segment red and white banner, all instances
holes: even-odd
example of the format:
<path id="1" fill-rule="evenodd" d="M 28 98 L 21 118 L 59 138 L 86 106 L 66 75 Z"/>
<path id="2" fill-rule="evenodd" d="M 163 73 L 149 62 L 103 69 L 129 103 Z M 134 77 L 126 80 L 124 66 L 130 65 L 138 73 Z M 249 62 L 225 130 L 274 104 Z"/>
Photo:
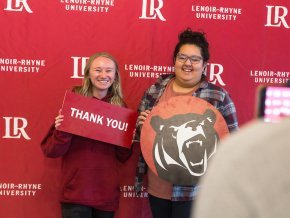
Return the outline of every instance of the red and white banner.
<path id="1" fill-rule="evenodd" d="M 198 31 L 204 31 L 210 44 L 210 58 L 207 68 L 207 75 L 210 82 L 223 87 L 229 92 L 236 106 L 240 126 L 255 117 L 256 89 L 260 84 L 284 84 L 290 77 L 289 59 L 290 55 L 290 0 L 264 0 L 243 1 L 221 0 L 168 1 L 162 0 L 48 0 L 1 0 L 0 5 L 0 24 L 1 28 L 0 45 L 0 174 L 0 217 L 18 218 L 22 217 L 39 218 L 61 218 L 58 199 L 59 187 L 60 159 L 47 159 L 41 152 L 40 143 L 61 107 L 65 90 L 82 83 L 84 67 L 89 56 L 100 51 L 110 52 L 118 61 L 119 65 L 123 92 L 128 108 L 136 111 L 145 90 L 162 74 L 174 73 L 173 60 L 174 47 L 178 41 L 178 34 L 188 27 Z M 120 166 L 121 193 L 120 206 L 116 218 L 151 218 L 145 183 L 141 197 L 137 197 L 133 189 L 135 172 L 140 147 L 133 147 L 134 154 L 126 163 Z"/>

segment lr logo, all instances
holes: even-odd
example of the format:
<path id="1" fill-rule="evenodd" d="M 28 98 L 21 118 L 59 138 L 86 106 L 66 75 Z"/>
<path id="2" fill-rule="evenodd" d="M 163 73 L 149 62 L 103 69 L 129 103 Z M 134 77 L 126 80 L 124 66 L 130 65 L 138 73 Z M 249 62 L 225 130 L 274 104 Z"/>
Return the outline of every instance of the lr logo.
<path id="1" fill-rule="evenodd" d="M 5 121 L 5 135 L 1 138 L 20 138 L 22 137 L 26 139 L 26 140 L 30 140 L 31 139 L 26 132 L 25 129 L 27 127 L 28 123 L 26 119 L 25 118 L 17 117 L 3 117 L 3 118 Z"/>
<path id="2" fill-rule="evenodd" d="M 27 3 L 27 1 L 25 0 L 7 0 L 7 7 L 3 10 L 14 11 L 23 11 L 23 9 L 24 7 L 26 11 L 30 13 L 33 13 L 33 11 L 32 11 Z M 14 1 L 14 5 L 13 6 L 13 2 L 11 1 Z"/>
<path id="3" fill-rule="evenodd" d="M 86 65 L 86 63 L 89 58 L 87 57 L 71 57 L 73 60 L 73 76 L 70 77 L 73 78 L 83 78 L 84 74 L 84 69 Z M 79 68 L 79 64 L 81 65 Z"/>
<path id="4" fill-rule="evenodd" d="M 286 17 L 288 13 L 288 9 L 286 7 L 280 6 L 266 6 L 267 8 L 267 24 L 264 26 L 279 27 L 280 27 L 282 23 L 285 28 L 290 28 L 286 21 L 285 17 Z"/>
<path id="5" fill-rule="evenodd" d="M 163 21 L 167 21 L 166 20 L 163 16 L 160 10 L 163 6 L 163 0 L 157 0 L 158 1 L 158 5 L 156 8 L 155 5 L 156 0 L 147 0 L 143 0 L 142 9 L 142 16 L 138 18 L 143 19 L 156 19 L 156 17 L 157 15 L 159 19 Z M 150 1 L 149 9 L 147 5 L 148 1 Z M 149 13 L 148 15 L 147 13 L 147 9 Z"/>
<path id="6" fill-rule="evenodd" d="M 213 63 L 208 64 L 210 63 L 206 64 L 210 67 L 207 68 L 207 71 L 210 71 L 205 73 L 209 73 L 209 81 L 214 84 L 218 83 L 222 86 L 225 86 L 226 85 L 222 79 L 221 74 L 223 74 L 223 69 L 224 69 L 222 65 L 221 64 Z"/>

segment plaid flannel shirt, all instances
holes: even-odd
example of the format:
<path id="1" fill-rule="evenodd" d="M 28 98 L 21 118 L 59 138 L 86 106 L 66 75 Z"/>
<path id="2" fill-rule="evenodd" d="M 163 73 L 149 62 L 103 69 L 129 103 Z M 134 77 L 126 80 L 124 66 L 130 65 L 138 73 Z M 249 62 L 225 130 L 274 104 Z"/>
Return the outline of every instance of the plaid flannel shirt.
<path id="1" fill-rule="evenodd" d="M 236 109 L 228 93 L 222 88 L 212 84 L 204 80 L 200 85 L 199 89 L 192 95 L 202 99 L 208 102 L 218 109 L 224 118 L 227 124 L 229 131 L 232 132 L 238 129 L 238 123 L 237 118 Z M 171 74 L 169 75 L 163 75 L 158 79 L 156 83 L 151 86 L 145 93 L 142 99 L 138 109 L 139 113 L 146 110 L 150 110 L 157 104 L 167 85 L 171 79 L 176 75 Z M 195 185 L 187 186 L 182 186 L 173 184 L 173 189 L 171 199 L 173 201 L 186 201 L 194 199 L 198 191 L 199 186 Z M 145 175 L 147 171 L 147 165 L 141 153 L 140 154 L 136 171 L 135 184 L 135 188 L 137 193 L 141 192 L 143 180 Z M 137 122 L 135 138 L 134 137 L 134 142 L 140 144 L 140 137 L 141 127 Z"/>

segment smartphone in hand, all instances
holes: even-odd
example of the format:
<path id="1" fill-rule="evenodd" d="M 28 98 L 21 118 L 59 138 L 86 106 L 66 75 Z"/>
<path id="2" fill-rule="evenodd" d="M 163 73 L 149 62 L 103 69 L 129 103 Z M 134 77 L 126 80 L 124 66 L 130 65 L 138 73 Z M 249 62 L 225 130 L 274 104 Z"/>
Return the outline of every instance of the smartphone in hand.
<path id="1" fill-rule="evenodd" d="M 257 113 L 258 117 L 263 118 L 265 122 L 274 122 L 272 123 L 278 122 L 282 119 L 289 116 L 290 118 L 290 87 L 276 86 L 262 86 L 258 91 L 258 109 Z"/>

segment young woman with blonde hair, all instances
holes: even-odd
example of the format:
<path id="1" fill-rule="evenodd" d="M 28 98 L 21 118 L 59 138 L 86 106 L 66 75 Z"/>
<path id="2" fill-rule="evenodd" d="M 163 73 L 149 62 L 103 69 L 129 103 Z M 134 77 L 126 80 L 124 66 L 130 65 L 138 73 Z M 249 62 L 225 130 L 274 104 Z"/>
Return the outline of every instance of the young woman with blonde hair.
<path id="1" fill-rule="evenodd" d="M 118 206 L 120 187 L 118 180 L 118 160 L 122 162 L 129 158 L 131 151 L 127 149 L 100 141 L 95 140 L 64 132 L 57 129 L 65 118 L 62 114 L 60 109 L 59 115 L 55 118 L 55 122 L 41 143 L 41 147 L 45 155 L 53 158 L 62 157 L 62 167 L 61 190 L 60 200 L 61 204 L 63 218 L 113 218 Z M 113 56 L 102 51 L 91 56 L 88 61 L 84 70 L 84 78 L 82 86 L 73 87 L 72 91 L 81 95 L 93 98 L 97 101 L 102 101 L 123 107 L 126 105 L 122 97 L 120 75 L 118 64 Z"/>

